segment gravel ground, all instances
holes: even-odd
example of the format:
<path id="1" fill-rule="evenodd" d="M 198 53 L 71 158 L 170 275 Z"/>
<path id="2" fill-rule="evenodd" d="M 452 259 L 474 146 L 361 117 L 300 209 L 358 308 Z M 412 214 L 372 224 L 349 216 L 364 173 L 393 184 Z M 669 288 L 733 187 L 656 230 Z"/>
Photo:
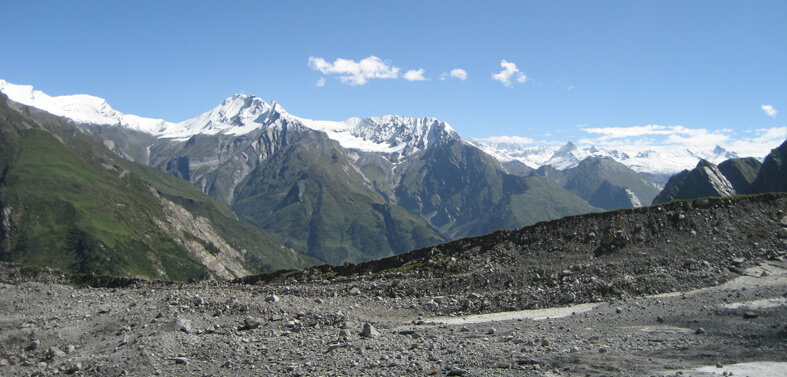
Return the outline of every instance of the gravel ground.
<path id="1" fill-rule="evenodd" d="M 122 288 L 80 288 L 55 282 L 43 272 L 36 281 L 0 284 L 0 375 L 13 376 L 69 374 L 89 376 L 216 376 L 261 375 L 325 376 L 336 375 L 539 375 L 609 376 L 674 375 L 679 371 L 691 376 L 691 369 L 707 365 L 721 366 L 754 361 L 787 362 L 787 312 L 784 299 L 787 289 L 787 261 L 775 260 L 747 269 L 743 275 L 720 286 L 680 293 L 641 297 L 551 310 L 519 311 L 496 315 L 424 317 L 424 299 L 369 298 L 362 294 L 320 298 L 307 298 L 287 293 L 287 287 L 256 287 L 230 284 L 206 283 L 181 285 L 145 283 Z M 5 280 L 13 282 L 14 266 L 5 266 Z"/>

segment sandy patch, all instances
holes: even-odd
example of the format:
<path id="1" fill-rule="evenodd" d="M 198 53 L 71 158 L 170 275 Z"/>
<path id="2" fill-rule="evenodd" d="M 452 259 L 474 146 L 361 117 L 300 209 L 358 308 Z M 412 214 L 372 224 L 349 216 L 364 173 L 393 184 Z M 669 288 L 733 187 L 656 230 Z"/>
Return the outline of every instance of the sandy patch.
<path id="1" fill-rule="evenodd" d="M 725 309 L 764 309 L 782 306 L 787 305 L 787 298 L 778 298 L 758 300 L 745 302 L 735 303 L 730 303 L 722 305 Z"/>
<path id="2" fill-rule="evenodd" d="M 436 317 L 425 320 L 425 322 L 434 324 L 457 325 L 473 324 L 515 320 L 541 320 L 551 318 L 561 318 L 589 311 L 600 305 L 599 303 L 591 303 L 587 304 L 583 304 L 566 307 L 545 309 L 526 310 L 518 311 L 495 313 L 465 316 L 461 317 Z"/>
<path id="3" fill-rule="evenodd" d="M 725 365 L 721 368 L 714 366 L 705 366 L 687 372 L 694 373 L 701 373 L 700 376 L 719 376 L 724 375 L 725 371 L 729 375 L 737 376 L 762 377 L 787 376 L 787 362 L 752 362 L 729 365 Z"/>

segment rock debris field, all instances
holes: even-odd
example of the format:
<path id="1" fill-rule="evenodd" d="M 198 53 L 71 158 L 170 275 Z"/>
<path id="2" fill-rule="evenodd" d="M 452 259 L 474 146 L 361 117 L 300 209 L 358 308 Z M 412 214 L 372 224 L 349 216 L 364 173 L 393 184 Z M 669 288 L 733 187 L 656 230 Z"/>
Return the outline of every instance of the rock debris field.
<path id="1" fill-rule="evenodd" d="M 783 230 L 787 225 L 785 195 L 764 196 L 677 203 L 637 210 L 586 215 L 458 241 L 376 262 L 278 273 L 232 282 L 179 283 L 65 274 L 53 270 L 0 264 L 0 376 L 232 376 L 251 375 L 328 376 L 482 376 L 624 376 L 787 375 L 787 265 Z"/>

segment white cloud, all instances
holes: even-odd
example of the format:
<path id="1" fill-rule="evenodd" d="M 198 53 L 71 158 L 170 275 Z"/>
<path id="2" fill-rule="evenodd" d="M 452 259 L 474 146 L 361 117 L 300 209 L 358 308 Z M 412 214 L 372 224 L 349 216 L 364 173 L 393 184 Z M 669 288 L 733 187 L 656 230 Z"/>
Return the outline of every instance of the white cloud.
<path id="1" fill-rule="evenodd" d="M 425 71 L 424 69 L 419 69 L 417 70 L 412 70 L 408 71 L 404 74 L 403 78 L 408 81 L 423 81 L 427 80 L 423 75 Z"/>
<path id="2" fill-rule="evenodd" d="M 351 60 L 338 58 L 332 64 L 321 58 L 309 57 L 309 65 L 313 70 L 317 70 L 324 74 L 333 74 L 338 75 L 342 83 L 353 85 L 363 85 L 367 83 L 369 79 L 380 78 L 385 79 L 398 78 L 400 69 L 391 65 L 390 62 L 385 61 L 375 56 L 371 56 L 358 62 Z"/>
<path id="3" fill-rule="evenodd" d="M 774 117 L 777 115 L 778 111 L 774 109 L 771 105 L 762 105 L 761 107 L 765 112 L 768 116 Z"/>
<path id="4" fill-rule="evenodd" d="M 463 81 L 466 80 L 468 75 L 466 71 L 462 69 L 456 68 L 458 69 L 454 69 L 449 72 L 443 72 L 441 75 L 440 80 L 446 80 L 446 78 L 455 78 Z"/>
<path id="5" fill-rule="evenodd" d="M 512 80 L 518 83 L 523 83 L 527 80 L 527 76 L 523 73 L 519 71 L 514 63 L 502 60 L 501 67 L 505 68 L 501 72 L 492 75 L 493 79 L 502 83 L 506 86 L 510 87 L 512 84 Z"/>
<path id="6" fill-rule="evenodd" d="M 522 144 L 533 144 L 538 143 L 538 141 L 530 138 L 517 136 L 496 136 L 492 137 L 487 138 L 475 139 L 481 142 L 496 143 L 501 144 L 499 143 Z"/>
<path id="7" fill-rule="evenodd" d="M 575 89 L 575 86 L 573 85 L 569 85 L 571 86 L 567 87 L 567 91 L 571 91 Z"/>
<path id="8" fill-rule="evenodd" d="M 462 69 L 452 69 L 450 73 L 450 77 L 453 77 L 463 81 L 466 80 L 468 75 L 466 71 Z"/>
<path id="9" fill-rule="evenodd" d="M 325 78 L 321 78 L 316 82 L 316 86 L 319 87 L 323 87 L 325 84 L 326 80 Z"/>

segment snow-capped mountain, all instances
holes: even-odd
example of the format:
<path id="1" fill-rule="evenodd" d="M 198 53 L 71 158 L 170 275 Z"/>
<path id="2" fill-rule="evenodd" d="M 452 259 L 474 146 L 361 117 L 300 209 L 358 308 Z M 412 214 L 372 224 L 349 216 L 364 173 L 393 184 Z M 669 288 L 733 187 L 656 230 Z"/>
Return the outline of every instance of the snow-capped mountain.
<path id="1" fill-rule="evenodd" d="M 437 142 L 452 138 L 459 139 L 459 136 L 453 128 L 446 123 L 430 117 L 424 118 L 405 117 L 393 115 L 387 115 L 362 119 L 352 118 L 342 122 L 324 121 L 319 121 L 301 118 L 296 118 L 309 128 L 327 133 L 329 137 L 340 142 L 343 147 L 368 152 L 397 153 L 408 155 L 427 148 Z"/>
<path id="2" fill-rule="evenodd" d="M 289 114 L 274 101 L 269 104 L 256 96 L 234 95 L 215 108 L 192 119 L 177 123 L 125 114 L 115 110 L 103 99 L 87 95 L 76 95 L 51 97 L 31 86 L 16 85 L 0 80 L 0 90 L 16 102 L 35 107 L 80 123 L 104 125 L 119 125 L 126 128 L 151 134 L 159 138 L 184 140 L 196 135 L 242 135 L 277 124 L 277 119 L 285 119 L 325 133 L 332 139 L 338 141 L 344 148 L 366 152 L 395 153 L 405 156 L 424 150 L 439 141 L 461 138 L 451 126 L 434 118 L 418 118 L 389 115 L 362 119 L 353 118 L 343 121 L 324 121 L 301 118 Z M 580 147 L 570 142 L 559 148 L 515 142 L 515 138 L 497 138 L 466 140 L 502 162 L 519 161 L 532 168 L 548 165 L 560 170 L 574 167 L 587 157 L 610 157 L 638 172 L 666 178 L 685 169 L 692 169 L 701 158 L 716 163 L 739 156 L 720 147 L 707 151 L 694 151 L 686 149 L 665 147 L 627 153 L 593 146 Z"/>
<path id="3" fill-rule="evenodd" d="M 256 96 L 238 94 L 228 98 L 219 106 L 192 119 L 177 123 L 125 114 L 113 109 L 104 99 L 87 95 L 75 95 L 52 97 L 27 85 L 16 85 L 0 80 L 0 90 L 16 102 L 41 109 L 56 115 L 68 118 L 78 123 L 102 125 L 118 125 L 126 128 L 151 134 L 160 138 L 185 140 L 195 135 L 245 135 L 255 130 L 273 125 L 281 118 L 299 122 L 309 128 L 327 133 L 330 138 L 336 140 L 345 148 L 368 152 L 395 153 L 407 155 L 423 150 L 437 142 L 460 137 L 451 126 L 434 118 L 419 118 L 390 115 L 365 118 L 353 118 L 343 121 L 324 121 L 301 118 L 288 114 L 275 100 L 269 104 Z"/>
<path id="4" fill-rule="evenodd" d="M 104 99 L 88 95 L 72 95 L 52 97 L 27 85 L 14 85 L 0 79 L 0 90 L 12 100 L 19 103 L 46 111 L 50 113 L 70 119 L 78 123 L 108 125 L 120 125 L 127 128 L 157 135 L 162 134 L 174 124 L 158 119 L 145 118 L 134 115 L 127 115 L 113 109 Z"/>
<path id="5" fill-rule="evenodd" d="M 583 160 L 589 157 L 609 157 L 629 167 L 636 172 L 650 174 L 666 178 L 671 175 L 686 169 L 691 169 L 695 167 L 699 160 L 703 159 L 717 164 L 731 158 L 738 158 L 737 154 L 726 150 L 718 145 L 713 150 L 698 152 L 683 148 L 667 148 L 651 149 L 631 154 L 615 150 L 599 148 L 593 146 L 579 147 L 570 141 L 558 149 L 542 145 L 534 147 L 529 144 L 507 141 L 497 143 L 497 139 L 508 140 L 512 138 L 491 138 L 489 139 L 477 139 L 471 140 L 474 144 L 489 154 L 501 161 L 508 161 L 517 160 L 533 168 L 549 165 L 559 170 L 563 170 L 575 167 Z"/>
<path id="6" fill-rule="evenodd" d="M 275 125 L 281 126 L 281 119 L 287 119 L 292 118 L 283 108 L 274 101 L 269 104 L 258 97 L 239 94 L 228 98 L 221 104 L 215 108 L 196 117 L 173 125 L 166 132 L 156 135 L 163 138 L 186 139 L 195 135 L 212 135 L 221 134 L 237 136 L 247 134 L 253 131 Z"/>

